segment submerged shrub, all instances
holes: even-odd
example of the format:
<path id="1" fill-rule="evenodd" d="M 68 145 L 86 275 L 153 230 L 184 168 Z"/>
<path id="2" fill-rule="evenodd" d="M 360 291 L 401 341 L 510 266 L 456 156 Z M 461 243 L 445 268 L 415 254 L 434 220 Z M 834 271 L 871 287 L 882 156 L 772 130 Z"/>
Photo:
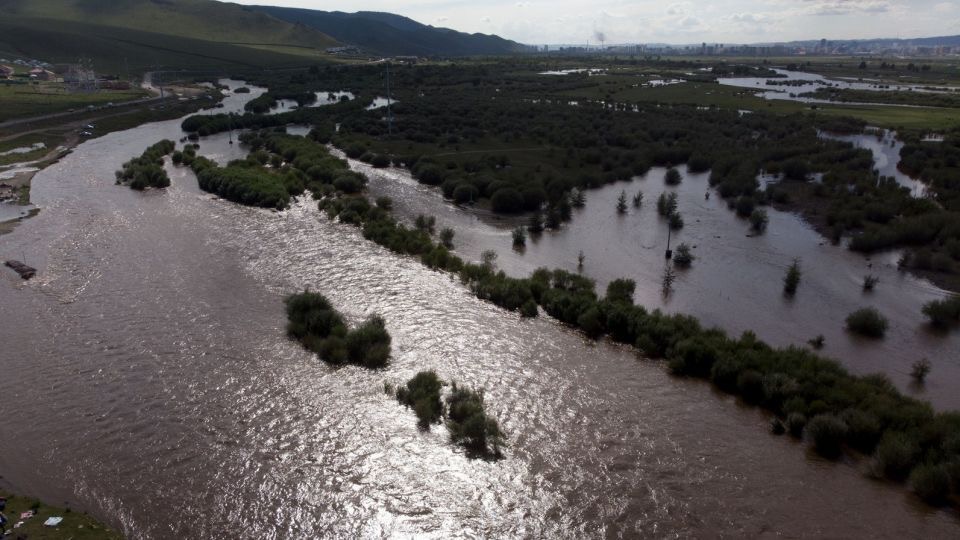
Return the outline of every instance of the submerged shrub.
<path id="1" fill-rule="evenodd" d="M 960 296 L 956 296 L 945 300 L 933 301 L 924 305 L 923 310 L 923 314 L 929 318 L 931 324 L 938 327 L 945 328 L 949 326 L 960 322 Z"/>
<path id="2" fill-rule="evenodd" d="M 851 313 L 846 320 L 846 326 L 849 331 L 871 338 L 881 338 L 884 336 L 888 326 L 888 321 L 875 308 L 864 308 Z"/>
<path id="3" fill-rule="evenodd" d="M 788 296 L 792 296 L 795 294 L 801 279 L 801 273 L 799 259 L 794 259 L 788 270 L 784 280 L 784 291 Z"/>
<path id="4" fill-rule="evenodd" d="M 349 362 L 358 365 L 369 368 L 379 368 L 385 366 L 390 356 L 391 338 L 385 327 L 385 322 L 383 318 L 377 315 L 373 315 L 357 328 L 348 332 L 345 342 L 347 349 Z"/>
<path id="5" fill-rule="evenodd" d="M 343 318 L 323 295 L 309 291 L 289 296 L 285 300 L 288 323 L 287 329 L 290 336 L 300 341 L 304 347 L 320 356 L 323 360 L 333 364 L 351 363 L 369 368 L 379 368 L 386 364 L 390 354 L 390 337 L 386 330 L 384 320 L 375 314 L 353 331 L 349 331 Z"/>
<path id="6" fill-rule="evenodd" d="M 452 441 L 475 453 L 483 456 L 498 457 L 502 456 L 501 447 L 504 443 L 504 435 L 495 419 L 488 416 L 485 410 L 483 397 L 482 393 L 453 383 L 451 394 L 447 397 L 448 415 L 448 427 L 450 431 Z"/>
<path id="7" fill-rule="evenodd" d="M 940 505 L 946 503 L 950 494 L 951 488 L 951 480 L 950 475 L 945 466 L 939 465 L 924 464 L 915 468 L 910 475 L 909 480 L 909 484 L 912 490 L 927 503 L 934 505 Z"/>
<path id="8" fill-rule="evenodd" d="M 428 429 L 431 424 L 439 423 L 442 419 L 444 408 L 441 398 L 441 391 L 443 383 L 433 370 L 419 372 L 404 385 L 396 390 L 396 399 L 401 403 L 413 409 L 418 418 L 421 427 Z"/>
<path id="9" fill-rule="evenodd" d="M 786 423 L 788 431 L 793 437 L 800 438 L 807 423 L 806 415 L 795 412 L 788 414 Z"/>
<path id="10" fill-rule="evenodd" d="M 904 433 L 900 432 L 888 432 L 882 439 L 875 453 L 875 464 L 878 473 L 891 479 L 900 480 L 906 477 L 915 465 L 920 453 L 919 444 Z"/>
<path id="11" fill-rule="evenodd" d="M 838 457 L 841 453 L 843 443 L 848 431 L 846 423 L 841 419 L 833 415 L 828 414 L 815 416 L 806 426 L 807 432 L 817 453 L 825 457 L 832 459 Z"/>

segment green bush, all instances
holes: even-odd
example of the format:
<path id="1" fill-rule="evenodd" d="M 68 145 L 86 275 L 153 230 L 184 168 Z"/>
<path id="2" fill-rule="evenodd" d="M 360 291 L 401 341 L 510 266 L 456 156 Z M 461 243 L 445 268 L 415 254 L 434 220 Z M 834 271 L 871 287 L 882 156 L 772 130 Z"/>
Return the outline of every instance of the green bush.
<path id="1" fill-rule="evenodd" d="M 851 332 L 872 338 L 883 338 L 888 327 L 888 321 L 876 309 L 870 308 L 864 308 L 854 312 L 847 317 L 846 322 L 846 327 Z"/>
<path id="2" fill-rule="evenodd" d="M 448 428 L 453 442 L 462 446 L 472 453 L 483 456 L 496 458 L 502 455 L 501 448 L 504 444 L 504 435 L 495 419 L 486 414 L 482 393 L 453 383 L 451 393 L 447 398 L 448 416 Z"/>
<path id="3" fill-rule="evenodd" d="M 788 270 L 784 280 L 784 291 L 788 296 L 792 296 L 796 293 L 801 277 L 801 273 L 799 260 L 795 258 Z"/>
<path id="4" fill-rule="evenodd" d="M 838 457 L 842 451 L 842 445 L 848 432 L 848 428 L 845 422 L 841 419 L 833 415 L 827 414 L 816 416 L 810 420 L 806 427 L 807 432 L 816 451 L 820 455 L 832 459 Z"/>
<path id="5" fill-rule="evenodd" d="M 421 427 L 427 429 L 431 424 L 440 423 L 444 412 L 444 407 L 441 398 L 441 391 L 443 383 L 434 371 L 421 371 L 408 381 L 405 386 L 396 389 L 396 398 L 400 403 L 412 408 L 417 416 Z"/>
<path id="6" fill-rule="evenodd" d="M 907 477 L 916 464 L 921 452 L 918 443 L 906 434 L 901 432 L 888 432 L 883 437 L 875 453 L 875 464 L 879 473 L 891 479 L 900 480 Z"/>
<path id="7" fill-rule="evenodd" d="M 934 465 L 924 464 L 915 468 L 909 476 L 909 484 L 912 490 L 927 503 L 934 505 L 941 505 L 946 503 L 951 491 L 951 479 L 946 467 L 941 465 Z"/>
<path id="8" fill-rule="evenodd" d="M 307 291 L 289 296 L 285 300 L 288 323 L 287 329 L 290 336 L 298 340 L 309 350 L 319 355 L 323 360 L 333 364 L 351 363 L 369 368 L 383 367 L 389 359 L 391 338 L 387 332 L 382 318 L 375 315 L 354 330 L 349 331 L 343 318 L 322 294 Z"/>
<path id="9" fill-rule="evenodd" d="M 932 325 L 943 328 L 957 324 L 960 320 L 960 295 L 943 300 L 933 301 L 924 305 L 922 313 L 928 317 Z"/>
<path id="10" fill-rule="evenodd" d="M 348 358 L 350 363 L 373 369 L 382 367 L 386 365 L 390 355 L 391 338 L 385 327 L 385 322 L 382 317 L 374 315 L 355 329 L 348 332 L 345 341 L 348 353 Z"/>

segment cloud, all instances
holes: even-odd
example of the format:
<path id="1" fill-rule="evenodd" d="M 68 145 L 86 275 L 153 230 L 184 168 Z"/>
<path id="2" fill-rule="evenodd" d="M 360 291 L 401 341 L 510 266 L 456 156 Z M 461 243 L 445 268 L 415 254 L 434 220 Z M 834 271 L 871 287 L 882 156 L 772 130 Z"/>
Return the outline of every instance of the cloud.
<path id="1" fill-rule="evenodd" d="M 884 13 L 890 11 L 891 7 L 889 2 L 882 0 L 803 0 L 807 5 L 804 14 L 822 16 L 845 15 L 855 13 Z"/>

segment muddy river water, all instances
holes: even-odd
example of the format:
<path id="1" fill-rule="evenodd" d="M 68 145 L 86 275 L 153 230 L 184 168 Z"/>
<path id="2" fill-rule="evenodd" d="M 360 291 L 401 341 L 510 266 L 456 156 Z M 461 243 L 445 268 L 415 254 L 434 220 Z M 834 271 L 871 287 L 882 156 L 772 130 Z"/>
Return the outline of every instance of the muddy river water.
<path id="1" fill-rule="evenodd" d="M 797 442 L 767 434 L 768 418 L 699 382 L 674 379 L 661 366 L 620 347 L 593 343 L 547 319 L 524 320 L 473 298 L 458 282 L 363 240 L 356 229 L 327 221 L 307 199 L 280 213 L 234 205 L 202 193 L 189 170 L 169 168 L 173 185 L 163 192 L 140 193 L 114 185 L 113 170 L 161 138 L 180 138 L 179 121 L 152 124 L 90 141 L 35 177 L 32 198 L 43 211 L 0 239 L 0 257 L 24 257 L 41 272 L 26 283 L 9 272 L 0 273 L 0 470 L 3 486 L 91 512 L 134 538 L 625 537 L 819 537 L 956 538 L 960 524 L 955 512 L 928 510 L 902 489 L 865 479 L 862 464 L 824 462 L 808 454 Z M 795 319 L 769 322 L 757 331 L 774 342 L 808 337 L 807 304 L 820 305 L 821 317 L 835 317 L 823 301 L 861 278 L 845 266 L 823 269 L 828 278 L 814 278 L 813 253 L 831 249 L 830 266 L 853 256 L 810 240 L 813 233 L 780 214 L 772 214 L 769 235 L 752 240 L 718 200 L 704 201 L 701 181 L 690 177 L 678 188 L 688 227 L 682 234 L 703 256 L 665 302 L 659 295 L 659 263 L 635 266 L 639 301 L 684 311 L 699 305 L 708 322 L 747 327 L 763 318 L 739 314 L 765 309 L 770 320 L 793 312 Z M 372 190 L 392 193 L 403 213 L 428 203 L 442 225 L 454 225 L 464 257 L 497 244 L 501 265 L 517 272 L 550 261 L 549 251 L 562 252 L 569 268 L 582 248 L 591 274 L 602 282 L 638 260 L 637 252 L 659 259 L 660 226 L 651 220 L 653 200 L 663 185 L 655 172 L 628 189 L 650 185 L 644 209 L 621 218 L 604 211 L 625 185 L 590 193 L 590 205 L 564 233 L 545 237 L 521 256 L 509 250 L 508 225 L 488 223 L 438 201 L 435 194 L 390 171 L 374 176 Z M 446 441 L 444 428 L 419 433 L 413 415 L 383 393 L 383 383 L 403 381 L 421 369 L 436 369 L 442 377 L 484 387 L 490 408 L 510 436 L 506 460 L 494 463 L 468 459 Z M 382 371 L 329 368 L 285 337 L 282 297 L 307 286 L 323 292 L 352 322 L 381 312 L 395 341 L 391 366 Z M 811 261 L 810 277 L 792 307 L 764 286 L 765 270 L 739 269 L 726 252 L 746 249 L 765 266 L 784 266 L 792 255 Z M 887 262 L 876 260 L 883 273 L 877 303 L 905 288 L 920 300 L 937 295 L 929 285 L 885 270 Z M 746 301 L 722 301 L 745 286 L 719 286 L 696 276 L 717 273 L 754 283 L 758 291 Z M 219 135 L 201 141 L 201 152 L 223 162 L 243 152 Z M 917 328 L 896 322 L 880 351 L 916 334 Z M 602 242 L 579 234 L 601 223 L 609 230 Z M 838 353 L 862 346 L 828 334 Z M 778 246 L 787 241 L 807 251 L 780 254 Z M 250 95 L 229 97 L 228 108 L 240 106 Z M 898 361 L 885 352 L 874 369 Z M 796 326 L 794 339 L 772 331 Z M 947 367 L 935 376 L 948 386 Z M 716 233 L 727 239 L 724 244 L 709 242 Z M 952 342 L 930 340 L 948 351 Z"/>

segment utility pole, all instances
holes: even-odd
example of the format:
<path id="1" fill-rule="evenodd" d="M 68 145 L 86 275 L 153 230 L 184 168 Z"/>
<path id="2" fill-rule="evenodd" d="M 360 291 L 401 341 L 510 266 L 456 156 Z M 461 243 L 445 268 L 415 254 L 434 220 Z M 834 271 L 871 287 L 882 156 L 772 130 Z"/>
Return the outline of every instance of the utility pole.
<path id="1" fill-rule="evenodd" d="M 665 253 L 665 257 L 668 261 L 672 258 L 672 251 L 670 247 L 671 241 L 672 232 L 672 228 L 668 226 L 668 237 L 667 248 Z"/>

